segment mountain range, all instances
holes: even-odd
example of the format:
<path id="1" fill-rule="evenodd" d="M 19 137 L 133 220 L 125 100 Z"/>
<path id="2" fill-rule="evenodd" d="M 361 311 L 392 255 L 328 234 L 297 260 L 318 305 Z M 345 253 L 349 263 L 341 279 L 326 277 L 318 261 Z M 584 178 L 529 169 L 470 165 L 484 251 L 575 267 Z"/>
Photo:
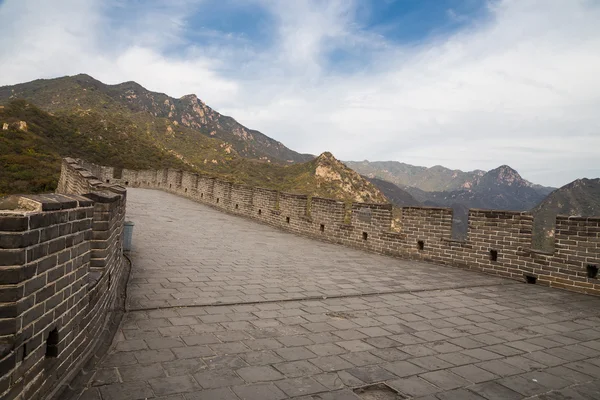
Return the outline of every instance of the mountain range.
<path id="1" fill-rule="evenodd" d="M 61 157 L 67 156 L 84 158 L 90 161 L 125 168 L 150 168 L 173 167 L 211 175 L 240 183 L 349 201 L 385 202 L 385 197 L 376 187 L 327 152 L 318 157 L 299 154 L 259 132 L 246 128 L 231 118 L 217 113 L 193 95 L 175 99 L 162 94 L 151 92 L 132 82 L 116 85 L 106 85 L 86 75 L 36 81 L 0 88 L 0 173 L 0 195 L 8 193 L 50 191 L 56 186 Z"/>
<path id="2" fill-rule="evenodd" d="M 85 74 L 74 76 L 39 80 L 0 88 L 0 195 L 19 192 L 42 192 L 55 190 L 62 156 L 81 157 L 93 162 L 117 167 L 138 169 L 153 168 L 175 168 L 188 170 L 246 184 L 349 201 L 380 202 L 390 201 L 397 206 L 413 206 L 418 205 L 451 207 L 454 211 L 454 235 L 463 239 L 468 227 L 468 208 L 532 211 L 535 216 L 536 245 L 548 247 L 551 243 L 554 216 L 558 213 L 585 215 L 600 215 L 600 179 L 582 179 L 558 189 L 537 185 L 522 178 L 517 171 L 506 165 L 490 170 L 459 171 L 437 166 L 426 168 L 393 161 L 379 162 L 359 161 L 340 162 L 330 153 L 326 152 L 317 157 L 296 152 L 260 132 L 244 126 L 231 117 L 220 114 L 193 94 L 177 98 L 147 90 L 135 82 L 107 85 Z"/>
<path id="3" fill-rule="evenodd" d="M 456 239 L 465 239 L 468 226 L 468 209 L 475 208 L 523 211 L 531 211 L 534 216 L 533 242 L 535 247 L 549 251 L 553 248 L 552 240 L 555 218 L 557 214 L 589 216 L 600 215 L 600 179 L 579 179 L 558 189 L 538 185 L 523 179 L 517 171 L 506 165 L 487 171 L 478 170 L 465 172 L 438 166 L 426 168 L 393 161 L 381 162 L 371 162 L 367 161 L 355 162 L 350 161 L 345 163 L 374 183 L 396 206 L 420 205 L 439 207 L 452 207 L 454 216 L 453 235 Z"/>

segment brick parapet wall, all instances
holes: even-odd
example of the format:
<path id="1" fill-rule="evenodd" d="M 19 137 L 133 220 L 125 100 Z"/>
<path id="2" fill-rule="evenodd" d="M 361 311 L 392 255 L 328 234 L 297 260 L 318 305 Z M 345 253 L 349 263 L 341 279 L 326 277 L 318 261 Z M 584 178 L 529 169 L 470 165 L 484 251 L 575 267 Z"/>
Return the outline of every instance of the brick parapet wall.
<path id="1" fill-rule="evenodd" d="M 399 224 L 400 232 L 391 232 L 391 205 L 355 203 L 348 210 L 343 203 L 335 200 L 287 194 L 268 189 L 244 187 L 205 176 L 198 176 L 197 191 L 178 187 L 174 173 L 157 171 L 155 180 L 129 182 L 129 186 L 138 186 L 164 190 L 196 200 L 222 210 L 245 216 L 292 232 L 369 251 L 400 257 L 466 268 L 519 280 L 532 282 L 579 292 L 600 295 L 600 282 L 594 273 L 600 265 L 600 218 L 557 217 L 556 230 L 556 251 L 551 255 L 531 249 L 533 217 L 528 213 L 520 212 L 474 209 L 469 211 L 469 227 L 466 241 L 452 240 L 452 210 L 448 208 L 420 207 L 403 207 Z M 216 202 L 215 192 L 220 198 L 229 193 L 230 202 Z M 116 183 L 125 184 L 123 180 L 112 180 Z M 108 175 L 113 169 L 108 169 L 102 175 Z M 123 170 L 123 176 L 134 176 Z M 159 182 L 159 176 L 165 177 Z"/>
<path id="2" fill-rule="evenodd" d="M 76 160 L 64 159 L 58 190 L 63 194 L 10 196 L 0 202 L 0 399 L 33 400 L 47 398 L 60 390 L 65 381 L 78 371 L 102 338 L 108 321 L 114 316 L 115 306 L 124 286 L 127 271 L 121 255 L 122 235 L 126 197 L 124 188 L 103 181 Z M 100 167 L 96 167 L 96 172 L 104 170 Z"/>

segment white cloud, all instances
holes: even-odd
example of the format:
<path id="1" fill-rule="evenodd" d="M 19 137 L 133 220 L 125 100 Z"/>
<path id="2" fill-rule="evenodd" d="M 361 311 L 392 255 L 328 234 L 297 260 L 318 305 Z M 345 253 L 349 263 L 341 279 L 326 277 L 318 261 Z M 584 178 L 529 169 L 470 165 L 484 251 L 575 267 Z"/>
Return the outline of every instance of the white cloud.
<path id="1" fill-rule="evenodd" d="M 121 19 L 107 12 L 107 3 L 100 0 L 58 0 L 51 2 L 27 0 L 8 0 L 0 5 L 0 20 L 11 22 L 0 27 L 0 85 L 41 78 L 86 72 L 109 84 L 132 79 L 149 88 L 176 96 L 194 92 L 213 107 L 301 152 L 319 153 L 328 149 L 341 159 L 396 160 L 421 165 L 442 164 L 452 168 L 487 169 L 508 163 L 528 179 L 544 184 L 561 185 L 580 176 L 600 176 L 600 163 L 594 150 L 600 148 L 600 27 L 600 4 L 590 0 L 508 0 L 491 2 L 488 17 L 455 34 L 434 37 L 412 45 L 397 44 L 361 27 L 358 4 L 348 1 L 299 1 L 253 0 L 254 6 L 266 8 L 274 17 L 276 36 L 269 47 L 224 33 L 218 44 L 188 42 L 185 33 L 195 28 L 186 23 L 188 14 L 203 11 L 203 1 L 152 2 L 152 7 L 133 8 L 127 0 L 112 0 L 108 5 L 121 7 Z M 343 65 L 331 65 L 330 53 L 335 50 L 363 59 L 359 68 L 346 69 Z"/>

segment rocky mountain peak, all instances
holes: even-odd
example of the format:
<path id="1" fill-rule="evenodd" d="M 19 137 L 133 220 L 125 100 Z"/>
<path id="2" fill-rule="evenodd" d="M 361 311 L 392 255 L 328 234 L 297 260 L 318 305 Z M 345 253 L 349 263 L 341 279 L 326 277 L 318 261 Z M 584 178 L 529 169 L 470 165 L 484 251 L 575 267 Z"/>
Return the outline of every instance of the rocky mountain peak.
<path id="1" fill-rule="evenodd" d="M 506 185 L 511 186 L 515 185 L 522 186 L 531 186 L 531 183 L 523 179 L 519 173 L 514 169 L 507 165 L 502 165 L 497 168 L 491 170 L 486 174 L 484 176 L 489 183 L 494 183 L 500 185 Z"/>

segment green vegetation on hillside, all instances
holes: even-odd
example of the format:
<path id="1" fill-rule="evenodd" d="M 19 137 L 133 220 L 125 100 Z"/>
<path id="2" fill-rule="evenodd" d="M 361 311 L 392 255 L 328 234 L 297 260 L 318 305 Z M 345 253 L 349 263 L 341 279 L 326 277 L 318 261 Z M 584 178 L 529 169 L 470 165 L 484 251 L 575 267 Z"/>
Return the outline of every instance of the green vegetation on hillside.
<path id="1" fill-rule="evenodd" d="M 212 161 L 211 155 L 206 149 L 216 149 L 214 138 L 228 143 L 230 150 L 244 157 L 265 160 L 273 163 L 286 164 L 311 160 L 313 156 L 300 154 L 289 149 L 279 142 L 257 131 L 246 128 L 232 118 L 220 114 L 208 106 L 194 95 L 189 95 L 176 99 L 161 93 L 151 92 L 135 82 L 127 82 L 115 85 L 107 85 L 85 74 L 52 79 L 42 79 L 16 85 L 0 87 L 0 103 L 19 98 L 26 99 L 46 111 L 53 113 L 79 113 L 92 111 L 109 119 L 123 117 L 133 122 L 136 128 L 131 130 L 132 135 L 144 134 L 163 146 L 175 151 L 188 162 L 195 164 Z"/>
<path id="2" fill-rule="evenodd" d="M 52 192 L 55 188 L 59 177 L 61 157 L 81 158 L 97 164 L 132 169 L 147 169 L 176 168 L 205 174 L 240 183 L 285 191 L 350 201 L 385 202 L 385 198 L 375 187 L 327 153 L 309 162 L 284 166 L 241 157 L 224 142 L 192 134 L 187 128 L 182 130 L 173 129 L 173 134 L 179 136 L 179 140 L 156 140 L 157 126 L 166 123 L 161 118 L 149 119 L 144 116 L 145 124 L 116 113 L 110 118 L 91 111 L 69 114 L 64 112 L 52 115 L 23 100 L 16 100 L 0 107 L 0 130 L 0 144 L 0 194 Z M 194 158 L 195 164 L 180 156 L 180 146 L 195 147 L 198 159 Z"/>
<path id="3" fill-rule="evenodd" d="M 109 122 L 94 114 L 53 116 L 22 100 L 16 100 L 0 108 L 0 185 L 0 195 L 11 193 L 32 193 L 54 191 L 60 172 L 60 158 L 67 156 L 84 158 L 92 162 L 120 167 L 141 169 L 155 166 L 181 168 L 186 165 L 168 152 L 160 150 L 151 144 L 131 137 L 113 122 Z"/>

